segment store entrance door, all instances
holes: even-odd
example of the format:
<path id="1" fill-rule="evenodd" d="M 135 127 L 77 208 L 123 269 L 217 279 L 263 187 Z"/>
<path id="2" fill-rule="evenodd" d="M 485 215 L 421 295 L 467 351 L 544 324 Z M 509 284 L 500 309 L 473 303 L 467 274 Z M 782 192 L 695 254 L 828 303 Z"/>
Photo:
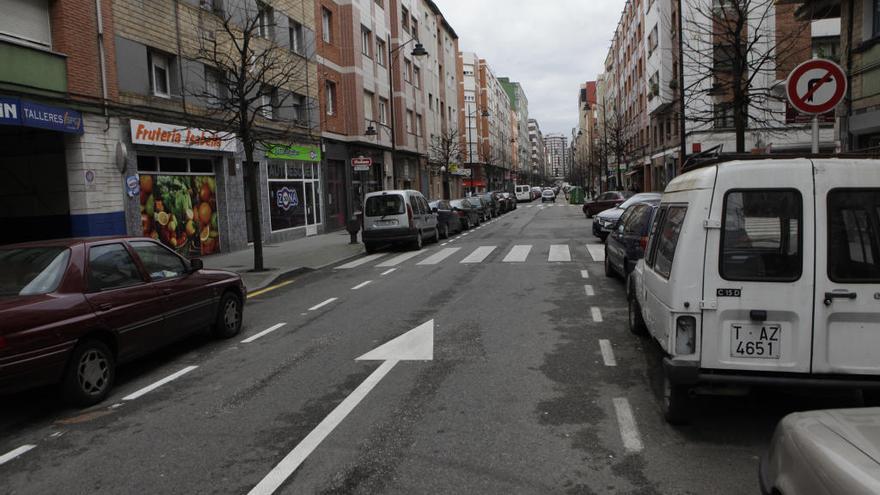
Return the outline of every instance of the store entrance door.
<path id="1" fill-rule="evenodd" d="M 326 218 L 327 224 L 327 231 L 339 230 L 346 227 L 346 212 L 348 211 L 345 187 L 345 162 L 336 160 L 328 160 L 326 163 L 326 192 L 324 200 L 327 214 Z"/>

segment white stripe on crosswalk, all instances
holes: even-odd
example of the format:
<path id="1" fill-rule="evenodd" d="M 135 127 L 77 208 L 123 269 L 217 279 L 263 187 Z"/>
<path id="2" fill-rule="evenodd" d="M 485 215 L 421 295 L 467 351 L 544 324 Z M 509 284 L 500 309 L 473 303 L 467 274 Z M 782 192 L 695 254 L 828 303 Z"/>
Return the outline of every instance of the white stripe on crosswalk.
<path id="1" fill-rule="evenodd" d="M 505 257 L 502 261 L 505 262 L 525 262 L 532 248 L 532 245 L 515 245 Z"/>
<path id="2" fill-rule="evenodd" d="M 480 246 L 459 263 L 469 264 L 480 263 L 486 259 L 496 248 L 496 246 Z"/>
<path id="3" fill-rule="evenodd" d="M 595 262 L 604 262 L 605 258 L 605 250 L 604 245 L 600 244 L 587 244 L 586 247 L 590 255 Z"/>
<path id="4" fill-rule="evenodd" d="M 362 265 L 370 262 L 380 258 L 386 256 L 386 253 L 375 254 L 366 256 L 349 263 L 336 267 L 336 269 L 348 269 L 355 268 Z"/>
<path id="5" fill-rule="evenodd" d="M 422 261 L 417 264 L 420 265 L 436 265 L 461 249 L 457 247 L 455 248 L 446 248 L 442 249 L 438 252 Z"/>
<path id="6" fill-rule="evenodd" d="M 551 245 L 548 260 L 550 262 L 567 262 L 571 261 L 571 256 L 569 246 L 564 244 L 562 245 Z"/>
<path id="7" fill-rule="evenodd" d="M 376 267 L 394 267 L 398 265 L 403 262 L 425 253 L 425 251 L 412 251 L 400 255 L 385 261 L 381 263 L 376 265 Z"/>

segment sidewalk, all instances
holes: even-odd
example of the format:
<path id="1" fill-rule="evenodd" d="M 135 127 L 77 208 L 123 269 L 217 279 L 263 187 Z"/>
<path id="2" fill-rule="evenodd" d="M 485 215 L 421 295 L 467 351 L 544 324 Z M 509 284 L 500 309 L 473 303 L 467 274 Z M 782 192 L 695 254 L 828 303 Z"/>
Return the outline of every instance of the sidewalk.
<path id="1" fill-rule="evenodd" d="M 349 244 L 351 238 L 346 230 L 342 231 L 308 237 L 281 243 L 263 244 L 264 265 L 268 271 L 257 273 L 249 272 L 253 267 L 253 249 L 249 248 L 245 250 L 203 257 L 204 268 L 229 270 L 240 274 L 249 292 L 265 288 L 281 277 L 300 271 L 316 270 L 364 253 L 363 244 Z"/>

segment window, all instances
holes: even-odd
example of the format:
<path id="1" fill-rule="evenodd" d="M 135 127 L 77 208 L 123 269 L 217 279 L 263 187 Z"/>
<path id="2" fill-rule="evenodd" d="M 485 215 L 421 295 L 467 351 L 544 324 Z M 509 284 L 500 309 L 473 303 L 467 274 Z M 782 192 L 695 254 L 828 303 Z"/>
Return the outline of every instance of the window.
<path id="1" fill-rule="evenodd" d="M 216 105 L 219 103 L 216 100 L 225 96 L 225 88 L 222 73 L 216 69 L 206 66 L 204 75 L 205 79 L 205 93 L 209 98 L 209 105 Z"/>
<path id="2" fill-rule="evenodd" d="M 863 190 L 845 189 L 835 189 L 828 194 L 828 275 L 831 280 L 838 283 L 880 283 L 880 189 Z"/>
<path id="3" fill-rule="evenodd" d="M 657 229 L 659 235 L 656 239 L 656 250 L 653 267 L 655 272 L 665 278 L 669 278 L 673 264 L 677 243 L 686 214 L 687 208 L 682 206 L 673 206 L 668 208 L 662 225 Z"/>
<path id="4" fill-rule="evenodd" d="M 395 194 L 389 195 L 373 196 L 367 199 L 365 206 L 365 216 L 370 217 L 396 215 L 405 214 L 403 197 Z"/>
<path id="5" fill-rule="evenodd" d="M 187 272 L 186 266 L 181 259 L 166 248 L 156 243 L 147 241 L 134 241 L 129 243 L 144 265 L 152 280 L 158 280 L 172 278 L 180 276 Z"/>
<path id="6" fill-rule="evenodd" d="M 0 264 L 3 268 L 0 272 L 0 297 L 33 295 L 50 293 L 56 290 L 66 272 L 70 255 L 70 250 L 63 247 L 38 247 L 34 248 L 22 248 L 0 249 Z"/>
<path id="7" fill-rule="evenodd" d="M 383 0 L 375 0 L 375 3 L 379 8 L 384 9 L 384 4 Z"/>
<path id="8" fill-rule="evenodd" d="M 409 21 L 410 17 L 408 9 L 405 7 L 401 7 L 401 25 L 403 30 L 408 33 L 410 32 L 409 25 Z"/>
<path id="9" fill-rule="evenodd" d="M 202 9 L 207 11 L 212 12 L 219 14 L 223 14 L 223 4 L 222 0 L 200 0 L 199 4 Z"/>
<path id="10" fill-rule="evenodd" d="M 332 12 L 326 8 L 322 7 L 322 38 L 325 43 L 332 43 Z"/>
<path id="11" fill-rule="evenodd" d="M 383 124 L 388 124 L 387 112 L 388 100 L 384 98 L 380 97 L 379 99 L 378 114 L 378 121 Z"/>
<path id="12" fill-rule="evenodd" d="M 734 109 L 731 103 L 716 103 L 713 108 L 714 116 L 714 128 L 732 128 L 735 126 L 734 117 Z"/>
<path id="13" fill-rule="evenodd" d="M 149 52 L 151 76 L 150 81 L 153 95 L 167 98 L 170 97 L 170 66 L 169 57 L 153 51 Z"/>
<path id="14" fill-rule="evenodd" d="M 415 87 L 419 88 L 421 85 L 421 75 L 420 68 L 415 66 L 413 68 L 413 82 L 415 86 Z"/>
<path id="15" fill-rule="evenodd" d="M 434 109 L 433 96 L 430 92 L 428 95 L 428 99 L 429 109 L 432 110 Z"/>
<path id="16" fill-rule="evenodd" d="M 257 1 L 258 17 L 258 36 L 271 39 L 273 37 L 274 25 L 274 9 L 270 6 L 262 2 Z"/>
<path id="17" fill-rule="evenodd" d="M 51 37 L 49 7 L 49 0 L 2 0 L 0 4 L 2 8 L 2 15 L 0 15 L 0 35 L 21 42 L 38 45 L 44 47 L 51 47 Z"/>
<path id="18" fill-rule="evenodd" d="M 415 121 L 416 127 L 415 131 L 416 135 L 421 136 L 423 131 L 422 128 L 422 115 L 420 114 L 416 114 L 415 117 Z"/>
<path id="19" fill-rule="evenodd" d="M 372 38 L 371 31 L 365 27 L 361 25 L 362 45 L 362 54 L 368 57 L 372 57 Z"/>
<path id="20" fill-rule="evenodd" d="M 110 244 L 91 247 L 89 251 L 88 291 L 99 291 L 130 286 L 142 283 L 143 279 L 129 253 L 121 243 Z"/>
<path id="21" fill-rule="evenodd" d="M 419 37 L 418 22 L 414 16 L 413 16 L 411 20 L 411 33 L 413 38 L 417 40 L 419 39 Z"/>
<path id="22" fill-rule="evenodd" d="M 260 104 L 260 113 L 267 119 L 274 119 L 276 115 L 276 110 L 278 98 L 277 97 L 277 89 L 265 86 L 261 89 Z"/>
<path id="23" fill-rule="evenodd" d="M 404 72 L 403 77 L 404 75 L 404 80 L 411 83 L 413 78 L 413 66 L 411 62 L 411 61 L 405 59 L 404 64 L 405 69 Z"/>
<path id="24" fill-rule="evenodd" d="M 291 51 L 302 55 L 305 53 L 304 46 L 304 33 L 302 24 L 290 18 L 288 19 L 289 29 L 289 45 Z"/>
<path id="25" fill-rule="evenodd" d="M 801 251 L 801 239 L 802 209 L 800 192 L 792 190 L 748 190 L 748 191 L 728 191 L 725 196 L 721 244 L 720 273 L 725 280 L 752 281 L 794 281 L 800 278 L 802 270 Z"/>
<path id="26" fill-rule="evenodd" d="M 650 57 L 656 49 L 658 45 L 658 27 L 655 25 L 652 30 L 648 37 L 648 57 Z"/>
<path id="27" fill-rule="evenodd" d="M 376 40 L 376 55 L 375 59 L 379 65 L 384 67 L 386 63 L 385 59 L 387 50 L 385 41 L 377 37 Z"/>
<path id="28" fill-rule="evenodd" d="M 370 121 L 374 120 L 374 109 L 373 111 L 374 103 L 374 94 L 371 92 L 365 91 L 363 97 L 364 112 L 364 116 L 366 120 Z"/>
<path id="29" fill-rule="evenodd" d="M 325 109 L 327 115 L 334 115 L 336 106 L 336 84 L 331 81 L 325 81 Z"/>
<path id="30" fill-rule="evenodd" d="M 406 132 L 412 134 L 414 131 L 414 112 L 410 110 L 406 110 Z"/>

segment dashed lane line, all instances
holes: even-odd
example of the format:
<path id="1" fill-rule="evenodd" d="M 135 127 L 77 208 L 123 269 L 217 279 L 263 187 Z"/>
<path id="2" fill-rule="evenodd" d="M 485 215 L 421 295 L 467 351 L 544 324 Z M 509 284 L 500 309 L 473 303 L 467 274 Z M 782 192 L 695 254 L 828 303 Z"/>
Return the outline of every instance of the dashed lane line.
<path id="1" fill-rule="evenodd" d="M 368 280 L 351 288 L 351 290 L 358 290 L 368 285 L 373 282 L 370 280 Z"/>
<path id="2" fill-rule="evenodd" d="M 602 322 L 603 320 L 602 314 L 600 308 L 596 307 L 591 307 L 591 315 L 594 322 Z"/>
<path id="3" fill-rule="evenodd" d="M 630 404 L 626 398 L 614 398 L 613 401 L 616 413 L 622 441 L 625 449 L 631 453 L 643 451 L 643 444 L 637 427 L 635 421 Z"/>
<path id="4" fill-rule="evenodd" d="M 589 279 L 589 274 L 588 270 L 582 270 L 580 271 L 582 279 Z"/>
<path id="5" fill-rule="evenodd" d="M 610 341 L 606 339 L 600 339 L 599 341 L 600 349 L 603 359 L 605 365 L 611 367 L 616 366 L 616 361 Z"/>
<path id="6" fill-rule="evenodd" d="M 123 401 L 129 401 L 137 399 L 150 392 L 170 382 L 175 380 L 188 373 L 198 368 L 198 366 L 192 365 L 157 381 L 122 398 Z"/>
<path id="7" fill-rule="evenodd" d="M 327 305 L 332 303 L 338 299 L 338 298 L 334 297 L 329 299 L 328 299 L 308 309 L 310 310 L 307 311 L 314 311 L 319 309 Z"/>
<path id="8" fill-rule="evenodd" d="M 585 295 L 588 296 L 593 296 L 596 294 L 592 285 L 584 285 Z"/>
<path id="9" fill-rule="evenodd" d="M 31 444 L 27 444 L 19 447 L 0 456 L 0 466 L 14 459 L 35 448 L 36 445 Z"/>
<path id="10" fill-rule="evenodd" d="M 396 268 L 392 268 L 390 269 L 385 271 L 380 274 L 380 276 L 384 276 L 392 273 L 398 269 Z"/>
<path id="11" fill-rule="evenodd" d="M 371 262 L 387 255 L 387 253 L 380 253 L 376 254 L 368 255 L 364 257 L 343 265 L 335 268 L 337 269 L 352 269 Z"/>
<path id="12" fill-rule="evenodd" d="M 252 342 L 268 334 L 273 332 L 286 325 L 286 321 L 272 326 L 267 329 L 260 332 L 256 334 L 241 341 L 241 343 L 247 344 Z"/>

